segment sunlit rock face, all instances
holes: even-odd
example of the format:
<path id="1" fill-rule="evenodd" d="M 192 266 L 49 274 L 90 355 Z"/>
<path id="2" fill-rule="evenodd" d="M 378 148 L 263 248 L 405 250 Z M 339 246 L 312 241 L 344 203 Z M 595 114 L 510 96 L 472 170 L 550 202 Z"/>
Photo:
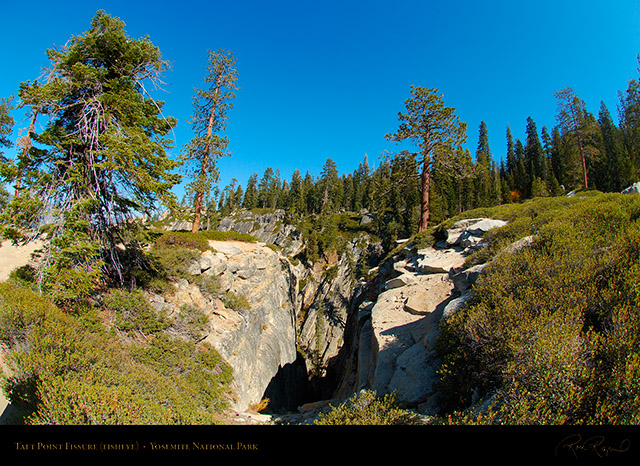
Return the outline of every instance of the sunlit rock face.
<path id="1" fill-rule="evenodd" d="M 266 388 L 279 369 L 296 360 L 296 330 L 295 326 L 296 292 L 296 278 L 288 262 L 282 255 L 261 243 L 248 243 L 236 241 L 209 241 L 213 251 L 206 251 L 189 269 L 193 276 L 215 277 L 221 292 L 244 300 L 244 306 L 234 306 L 217 298 L 208 298 L 195 282 L 187 279 L 175 283 L 175 291 L 162 297 L 152 295 L 151 300 L 155 307 L 169 313 L 179 313 L 182 306 L 193 306 L 204 311 L 208 318 L 208 329 L 202 340 L 216 348 L 233 369 L 236 395 L 233 408 L 242 412 L 252 405 L 260 402 Z"/>

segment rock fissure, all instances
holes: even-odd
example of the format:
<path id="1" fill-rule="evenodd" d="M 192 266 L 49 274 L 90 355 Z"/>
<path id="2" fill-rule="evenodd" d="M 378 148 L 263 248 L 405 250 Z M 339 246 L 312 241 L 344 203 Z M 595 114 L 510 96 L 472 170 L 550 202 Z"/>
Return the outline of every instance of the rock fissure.
<path id="1" fill-rule="evenodd" d="M 471 287 L 488 264 L 465 268 L 466 257 L 472 251 L 483 246 L 483 235 L 488 229 L 502 227 L 505 223 L 488 219 L 473 219 L 456 223 L 447 233 L 446 239 L 429 248 L 418 248 L 406 241 L 401 252 L 383 263 L 368 260 L 371 252 L 380 250 L 359 237 L 347 243 L 340 254 L 328 254 L 321 262 L 305 264 L 293 258 L 305 248 L 302 236 L 276 214 L 251 217 L 247 215 L 220 223 L 223 229 L 252 233 L 259 242 L 209 241 L 210 247 L 187 269 L 194 279 L 178 279 L 172 292 L 161 295 L 148 292 L 149 301 L 155 309 L 172 316 L 179 316 L 184 305 L 200 309 L 207 317 L 208 327 L 201 340 L 212 345 L 233 368 L 236 395 L 233 404 L 234 411 L 247 416 L 255 406 L 266 404 L 268 416 L 249 416 L 252 422 L 271 422 L 275 419 L 288 419 L 282 422 L 309 422 L 317 412 L 364 389 L 374 390 L 380 395 L 396 392 L 400 400 L 427 415 L 438 413 L 437 391 L 439 361 L 435 346 L 441 321 L 456 312 L 469 298 Z M 221 292 L 236 296 L 238 302 L 211 295 L 200 285 L 205 278 L 215 278 Z M 368 262 L 376 278 L 372 280 L 356 277 L 354 265 L 364 260 Z M 525 238 L 509 247 L 506 252 L 514 252 L 530 244 L 533 238 Z"/>

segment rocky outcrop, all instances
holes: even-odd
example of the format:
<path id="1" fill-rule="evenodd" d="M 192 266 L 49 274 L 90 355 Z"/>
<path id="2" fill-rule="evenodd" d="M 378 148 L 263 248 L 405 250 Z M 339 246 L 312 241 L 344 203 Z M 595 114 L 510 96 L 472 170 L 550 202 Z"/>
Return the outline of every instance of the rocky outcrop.
<path id="1" fill-rule="evenodd" d="M 309 372 L 323 377 L 330 365 L 338 363 L 337 358 L 349 339 L 348 332 L 348 325 L 353 313 L 353 303 L 366 287 L 366 283 L 357 279 L 355 265 L 360 261 L 376 255 L 378 244 L 369 243 L 368 236 L 364 235 L 348 243 L 340 255 L 335 253 L 313 267 L 304 270 L 300 280 L 306 285 L 300 290 L 301 303 L 299 325 L 299 346 L 305 351 Z"/>
<path id="2" fill-rule="evenodd" d="M 235 241 L 209 241 L 214 251 L 206 251 L 190 269 L 193 276 L 202 278 L 215 277 L 220 292 L 247 302 L 248 306 L 235 306 L 216 297 L 211 298 L 201 289 L 200 280 L 181 280 L 176 283 L 174 291 L 163 296 L 149 295 L 150 300 L 155 307 L 177 317 L 187 305 L 205 312 L 209 322 L 208 331 L 199 338 L 216 348 L 233 369 L 236 394 L 234 408 L 240 412 L 260 402 L 267 386 L 280 368 L 296 360 L 296 329 L 295 314 L 297 306 L 296 279 L 287 259 L 262 243 L 247 243 Z"/>
<path id="3" fill-rule="evenodd" d="M 366 283 L 358 280 L 356 266 L 364 261 L 368 267 L 374 265 L 382 250 L 380 243 L 372 243 L 368 235 L 364 232 L 341 247 L 340 251 L 326 252 L 314 263 L 305 263 L 293 258 L 305 249 L 305 244 L 300 232 L 287 222 L 285 212 L 281 210 L 264 213 L 243 210 L 221 220 L 217 228 L 222 231 L 232 231 L 251 234 L 265 243 L 278 246 L 291 274 L 291 288 L 299 287 L 295 296 L 296 334 L 293 342 L 301 352 L 295 365 L 283 366 L 269 388 L 269 393 L 275 386 L 284 387 L 298 382 L 282 379 L 291 377 L 300 380 L 299 362 L 305 366 L 305 375 L 312 380 L 310 391 L 319 397 L 330 394 L 336 384 L 336 378 L 341 376 L 345 362 L 342 356 L 350 338 L 353 304 L 354 298 L 364 290 Z M 228 270 L 221 275 L 222 282 L 230 274 Z M 365 224 L 371 219 L 366 216 L 362 218 Z"/>
<path id="4" fill-rule="evenodd" d="M 272 244 L 276 245 L 282 249 L 284 253 L 293 257 L 299 253 L 304 247 L 301 233 L 292 225 L 286 221 L 286 214 L 284 210 L 277 210 L 268 213 L 260 214 L 245 210 L 241 210 L 229 216 L 222 219 L 218 225 L 217 229 L 221 231 L 233 231 L 250 234 L 266 244 Z"/>
<path id="5" fill-rule="evenodd" d="M 356 390 L 373 389 L 379 394 L 396 392 L 401 401 L 415 406 L 431 402 L 430 397 L 434 393 L 439 362 L 434 346 L 438 333 L 438 323 L 446 304 L 452 297 L 454 285 L 450 278 L 450 271 L 456 270 L 455 264 L 463 263 L 464 254 L 461 250 L 455 251 L 429 249 L 414 253 L 409 261 L 403 261 L 402 270 L 394 269 L 400 276 L 391 278 L 384 283 L 375 301 L 363 303 L 360 310 L 361 324 Z M 442 270 L 443 264 L 453 264 L 449 271 Z M 428 266 L 430 261 L 440 265 Z M 412 263 L 421 267 L 410 267 Z"/>
<path id="6" fill-rule="evenodd" d="M 374 389 L 379 395 L 396 392 L 400 400 L 428 415 L 437 414 L 439 407 L 436 388 L 438 380 L 438 372 L 441 362 L 435 349 L 441 321 L 456 312 L 469 298 L 471 288 L 488 264 L 465 268 L 466 257 L 475 249 L 484 245 L 483 236 L 488 230 L 506 225 L 503 221 L 478 218 L 458 222 L 447 231 L 446 242 L 438 243 L 439 247 L 417 249 L 409 242 L 391 263 L 382 265 L 375 299 L 362 303 L 359 309 L 359 336 L 353 390 Z M 511 249 L 516 251 L 530 243 L 530 239 L 525 239 Z"/>

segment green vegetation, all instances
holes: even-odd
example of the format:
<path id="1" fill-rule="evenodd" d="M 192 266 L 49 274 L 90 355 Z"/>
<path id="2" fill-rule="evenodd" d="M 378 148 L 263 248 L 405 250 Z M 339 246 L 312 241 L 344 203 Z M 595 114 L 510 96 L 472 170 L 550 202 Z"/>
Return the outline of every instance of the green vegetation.
<path id="1" fill-rule="evenodd" d="M 207 239 L 204 235 L 199 233 L 177 232 L 168 232 L 163 234 L 155 240 L 155 249 L 178 248 L 184 248 L 198 250 L 202 252 L 210 249 Z"/>
<path id="2" fill-rule="evenodd" d="M 489 248 L 481 254 L 492 261 L 478 281 L 467 305 L 443 323 L 439 349 L 443 359 L 441 393 L 448 409 L 461 422 L 521 424 L 634 424 L 639 422 L 640 317 L 637 311 L 640 301 L 638 285 L 640 281 L 640 199 L 636 196 L 587 192 L 572 197 L 543 198 L 520 204 L 489 209 L 490 216 L 511 221 L 509 225 L 488 236 Z M 532 244 L 516 253 L 499 253 L 511 242 L 533 234 Z M 471 217 L 488 212 L 484 210 L 465 213 Z M 491 404 L 489 409 L 480 410 L 481 403 Z M 465 410 L 473 404 L 476 408 L 473 414 Z"/>
<path id="3" fill-rule="evenodd" d="M 22 148 L 13 160 L 0 159 L 1 180 L 13 183 L 17 191 L 3 213 L 4 235 L 16 240 L 26 239 L 38 232 L 43 219 L 47 219 L 44 259 L 38 278 L 40 288 L 48 292 L 59 304 L 72 305 L 110 283 L 123 284 L 121 245 L 127 250 L 136 249 L 139 243 L 132 240 L 139 225 L 132 218 L 140 213 L 150 214 L 159 201 L 170 207 L 178 204 L 172 189 L 181 179 L 174 171 L 178 164 L 171 160 L 165 150 L 172 144 L 168 137 L 176 123 L 176 119 L 162 115 L 163 102 L 154 100 L 145 89 L 156 84 L 167 67 L 159 50 L 147 38 L 133 39 L 127 36 L 122 21 L 99 10 L 92 21 L 91 28 L 82 35 L 73 36 L 65 46 L 46 51 L 51 63 L 44 80 L 23 82 L 19 90 L 20 106 L 32 119 L 28 135 L 21 140 Z M 43 117 L 42 125 L 35 125 L 38 116 Z"/>
<path id="4" fill-rule="evenodd" d="M 258 241 L 257 238 L 247 233 L 242 233 L 234 231 L 225 231 L 207 230 L 203 230 L 198 233 L 203 236 L 209 240 L 220 241 L 239 241 L 243 242 L 254 243 Z"/>
<path id="5" fill-rule="evenodd" d="M 340 406 L 334 407 L 327 413 L 319 413 L 319 419 L 315 421 L 315 425 L 416 425 L 421 423 L 418 416 L 413 412 L 403 408 L 397 400 L 396 394 L 389 394 L 382 397 L 377 397 L 375 391 L 366 390 L 354 395 L 346 402 Z"/>
<path id="6" fill-rule="evenodd" d="M 372 170 L 366 157 L 353 173 L 340 175 L 336 162 L 327 159 L 318 177 L 295 170 L 290 180 L 283 180 L 277 167 L 250 175 L 245 191 L 235 178 L 222 191 L 212 186 L 219 180 L 216 158 L 229 155 L 224 129 L 236 88 L 236 64 L 230 51 L 209 52 L 205 90 L 197 89 L 192 124 L 195 137 L 183 149 L 179 162 L 167 155 L 176 119 L 163 115 L 163 103 L 148 94 L 169 66 L 148 38 L 128 38 L 122 21 L 99 10 L 85 33 L 71 37 L 64 47 L 47 50 L 50 65 L 43 80 L 25 81 L 18 87 L 19 109 L 26 112 L 29 123 L 13 160 L 0 151 L 0 234 L 18 243 L 39 237 L 45 240 L 36 267 L 19 267 L 0 288 L 0 343 L 11 374 L 2 387 L 30 424 L 108 424 L 215 423 L 231 397 L 231 369 L 214 349 L 201 343 L 209 322 L 201 309 L 187 305 L 170 317 L 153 308 L 144 293 L 170 291 L 173 282 L 186 279 L 239 313 L 251 308 L 245 297 L 222 291 L 217 279 L 189 273 L 213 240 L 256 242 L 254 235 L 209 230 L 221 217 L 243 208 L 260 215 L 281 208 L 304 237 L 305 249 L 296 259 L 325 266 L 323 280 L 334 281 L 339 270 L 335 263 L 351 241 L 380 240 L 389 258 L 406 248 L 395 241 L 408 237 L 417 249 L 434 243 L 458 218 L 485 217 L 507 220 L 509 225 L 486 233 L 487 246 L 468 257 L 467 266 L 489 262 L 465 306 L 443 323 L 438 349 L 443 359 L 440 390 L 451 423 L 579 424 L 640 423 L 640 198 L 600 192 L 619 192 L 640 177 L 640 80 L 632 80 L 620 95 L 618 125 L 603 103 L 596 118 L 570 87 L 557 92 L 557 125 L 549 130 L 526 118 L 526 139 L 517 141 L 506 127 L 506 161 L 498 163 L 491 149 L 488 127 L 481 121 L 475 161 L 465 148 L 466 128 L 436 90 L 413 86 L 396 132 L 385 137 L 390 140 L 415 142 L 414 150 L 384 155 Z M 378 399 L 373 392 L 363 392 L 321 418 L 319 424 L 411 424 L 417 417 L 399 407 L 393 394 Z M 192 232 L 151 229 L 139 218 L 157 213 L 161 203 L 175 216 L 193 217 Z M 13 98 L 0 98 L 0 149 L 11 148 Z M 179 166 L 188 174 L 186 207 L 179 205 L 172 189 L 180 183 Z M 352 274 L 369 275 L 368 262 L 351 258 Z M 528 236 L 532 244 L 514 252 L 505 252 L 506 247 Z M 318 307 L 317 337 L 324 331 L 326 307 Z M 308 352 L 315 370 L 321 372 L 319 348 Z"/>
<path id="7" fill-rule="evenodd" d="M 115 313 L 114 326 L 130 335 L 145 330 L 148 334 L 137 339 L 113 339 L 106 328 L 96 326 L 91 315 L 80 313 L 74 316 L 57 308 L 49 299 L 11 282 L 0 283 L 0 341 L 6 349 L 5 359 L 14 374 L 2 383 L 10 401 L 25 414 L 25 424 L 215 424 L 229 403 L 231 370 L 214 349 L 185 338 L 176 338 L 161 330 L 166 324 L 162 321 L 155 322 L 149 308 L 143 317 L 131 312 L 133 304 L 143 305 L 138 294 L 115 293 L 106 300 L 105 310 Z"/>
<path id="8" fill-rule="evenodd" d="M 169 325 L 166 316 L 158 315 L 153 308 L 142 292 L 138 290 L 131 292 L 123 290 L 115 289 L 103 298 L 103 306 L 107 314 L 111 316 L 113 324 L 113 328 L 120 332 L 127 334 L 151 335 L 156 334 L 164 329 Z"/>

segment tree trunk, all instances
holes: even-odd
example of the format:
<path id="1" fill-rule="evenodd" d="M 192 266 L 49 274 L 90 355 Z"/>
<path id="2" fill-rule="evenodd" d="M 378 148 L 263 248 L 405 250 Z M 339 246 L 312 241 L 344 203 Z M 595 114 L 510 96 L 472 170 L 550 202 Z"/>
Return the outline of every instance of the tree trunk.
<path id="1" fill-rule="evenodd" d="M 579 141 L 579 145 L 581 160 L 583 176 L 584 185 L 585 189 L 588 189 L 588 181 L 586 163 L 586 158 L 583 146 L 582 141 Z"/>
<path id="2" fill-rule="evenodd" d="M 194 208 L 194 217 L 192 225 L 192 233 L 195 233 L 199 231 L 201 218 L 202 205 L 203 205 L 204 192 L 205 191 L 201 190 L 196 193 Z"/>
<path id="3" fill-rule="evenodd" d="M 194 207 L 194 218 L 192 226 L 192 233 L 198 232 L 200 227 L 201 216 L 204 194 L 204 188 L 201 186 L 196 195 Z M 213 128 L 217 106 L 217 98 L 221 84 L 218 77 L 213 103 L 210 114 L 207 131 L 207 138 L 210 142 L 211 135 L 212 137 Z M 206 174 L 208 167 L 210 152 L 209 146 L 207 144 L 207 150 L 203 157 L 200 174 L 200 180 L 206 180 Z"/>
<path id="4" fill-rule="evenodd" d="M 430 166 L 428 160 L 424 160 L 421 176 L 421 205 L 419 225 L 418 228 L 418 232 L 423 232 L 428 228 L 430 211 L 429 210 L 429 205 L 430 183 L 431 179 Z"/>

